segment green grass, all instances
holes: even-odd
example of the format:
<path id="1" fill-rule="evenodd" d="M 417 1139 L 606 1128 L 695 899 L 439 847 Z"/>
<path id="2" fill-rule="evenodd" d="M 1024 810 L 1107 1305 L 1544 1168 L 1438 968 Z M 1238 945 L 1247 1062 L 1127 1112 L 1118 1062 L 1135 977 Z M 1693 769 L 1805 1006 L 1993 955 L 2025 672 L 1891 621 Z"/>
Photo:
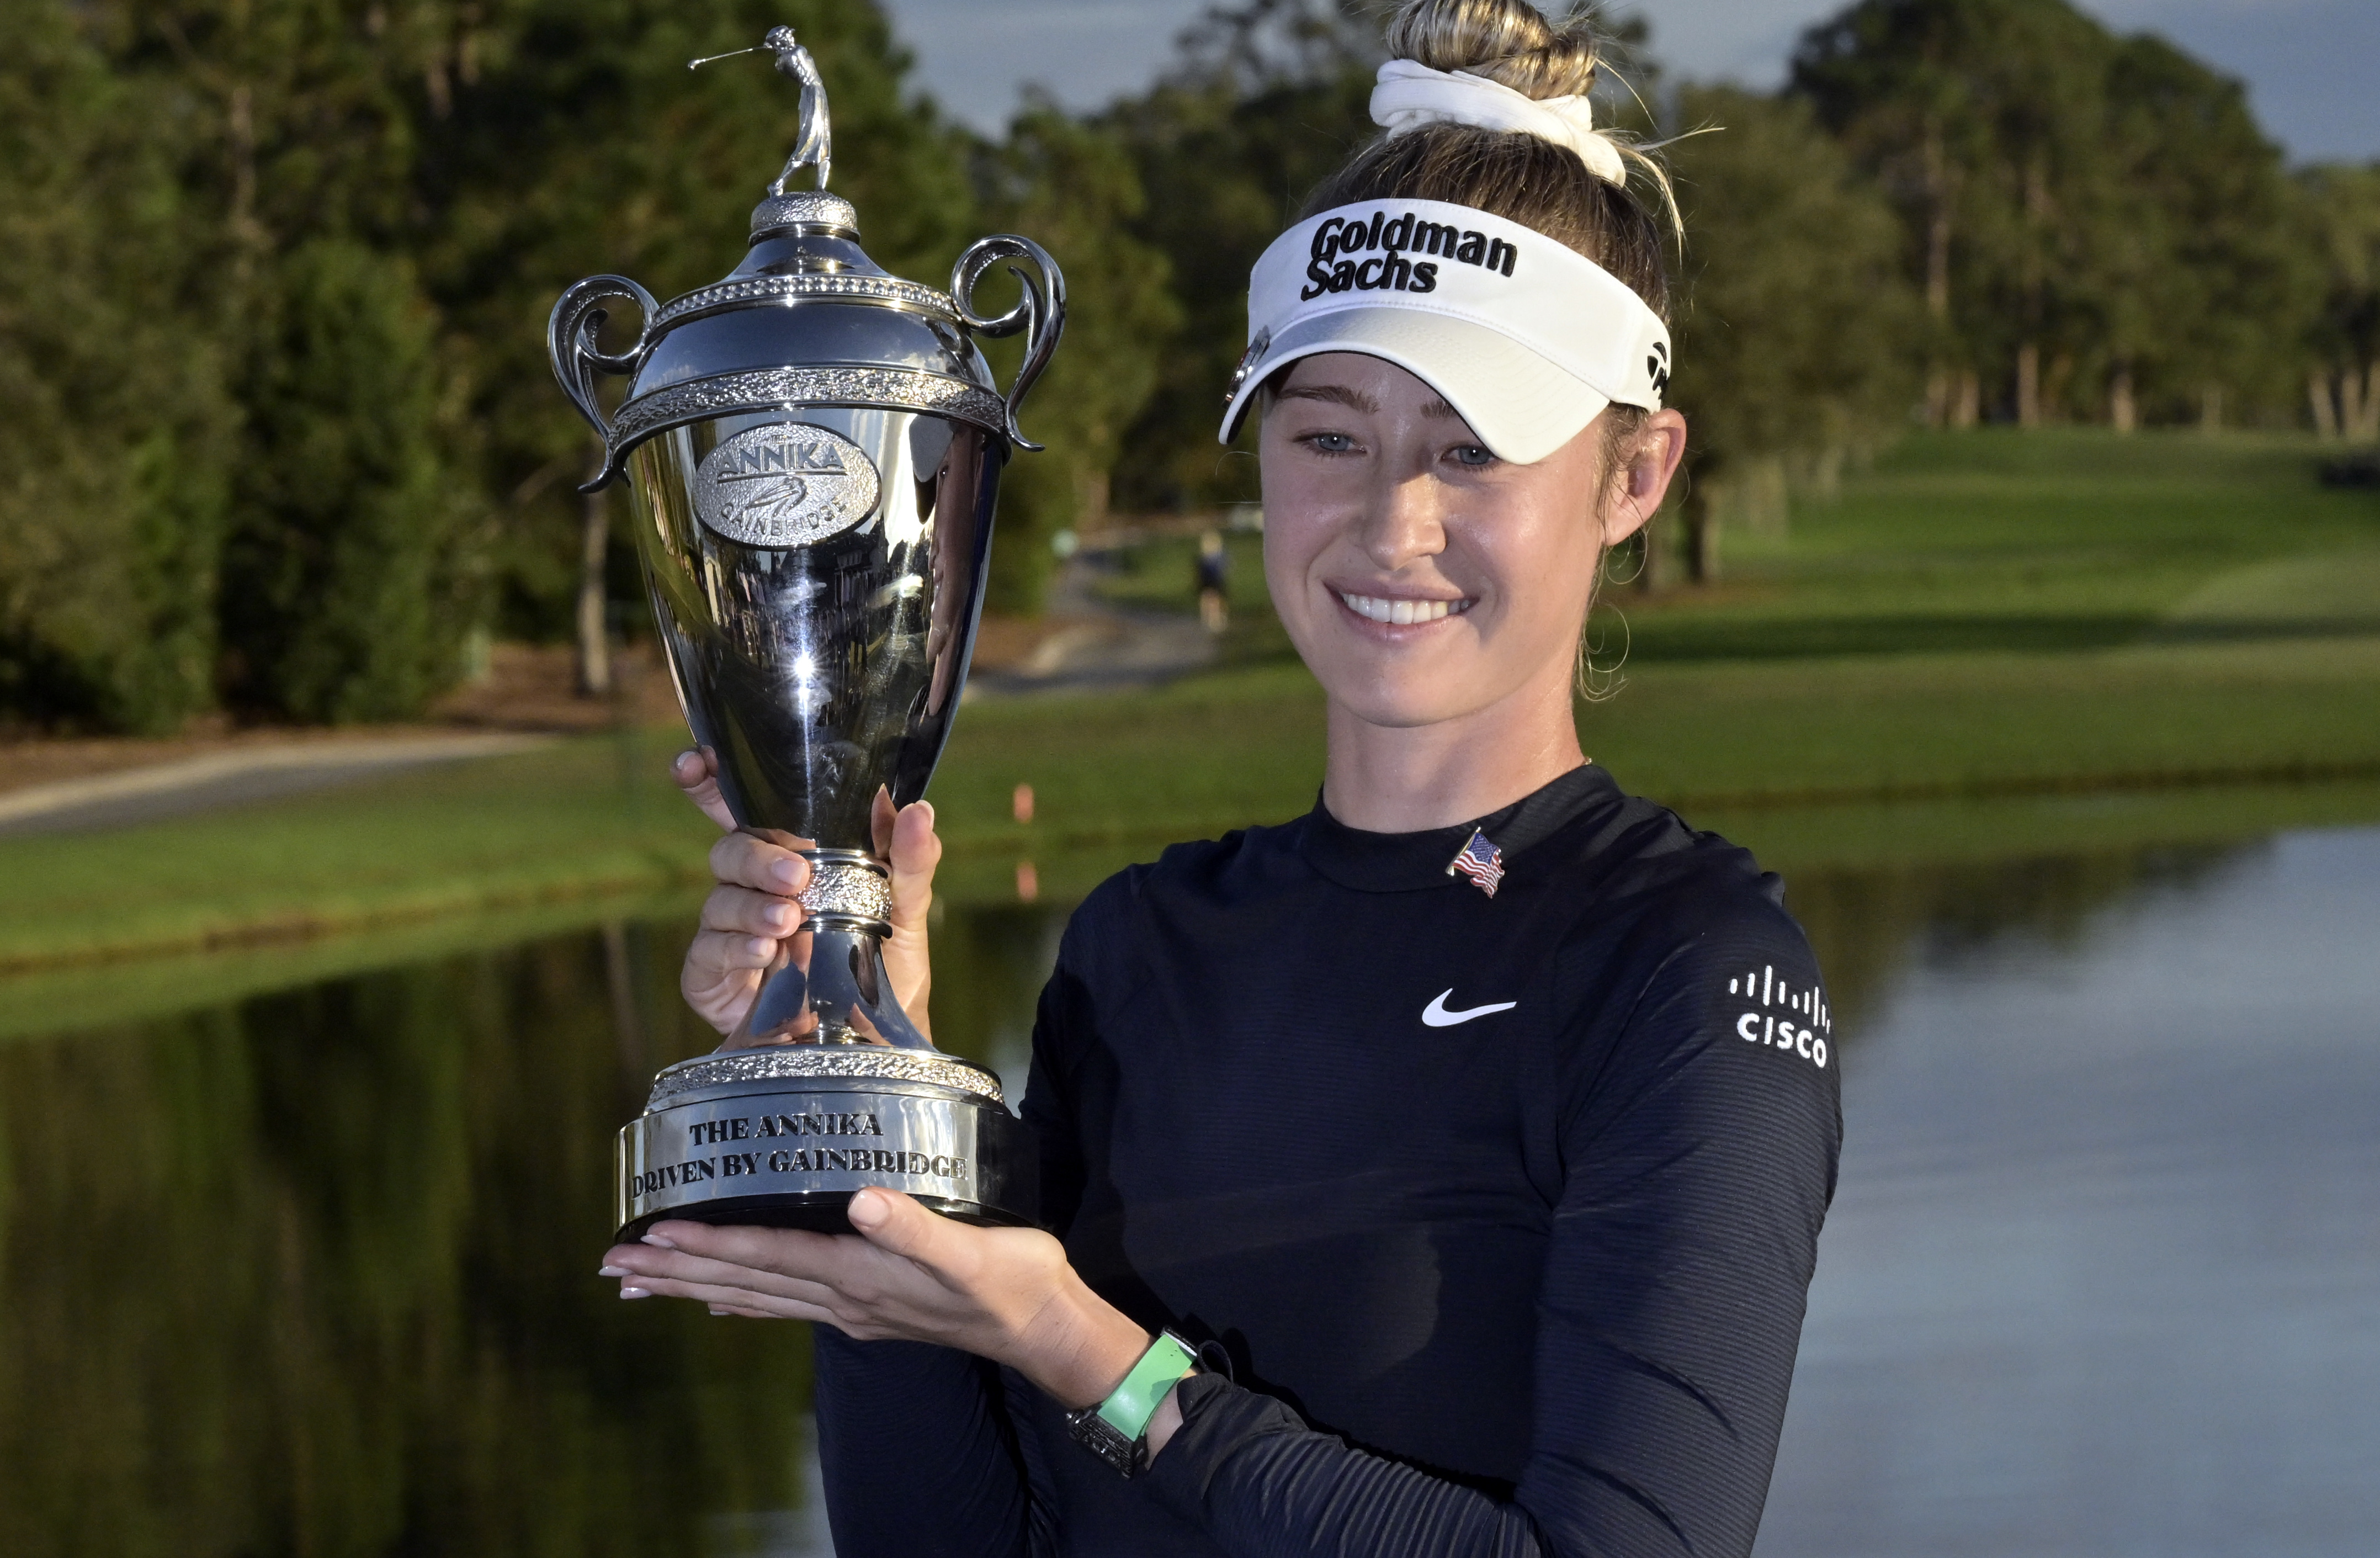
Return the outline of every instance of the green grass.
<path id="1" fill-rule="evenodd" d="M 2301 437 L 2160 432 L 2123 439 L 2088 430 L 1910 434 L 1830 500 L 1797 499 L 1790 528 L 1771 534 L 1731 531 L 1724 538 L 1722 583 L 1647 598 L 1622 583 L 1606 590 L 1597 630 L 1637 665 L 1994 650 L 2042 653 L 2156 641 L 2205 641 L 2380 630 L 2380 503 L 2371 493 L 2323 489 L 2314 478 L 2328 451 Z M 1193 610 L 1193 540 L 1173 537 L 1121 554 L 1097 585 L 1107 599 L 1143 609 Z M 1269 617 L 1258 537 L 1231 535 L 1234 661 L 1286 657 L 1288 645 Z"/>
<path id="2" fill-rule="evenodd" d="M 2338 559 L 2367 579 L 2380 560 L 2380 505 L 2371 493 L 2323 489 L 2314 478 L 2322 453 L 2305 439 L 2164 432 L 2120 440 L 2100 432 L 1993 432 L 1911 436 L 1831 501 L 1797 503 L 1789 532 L 1725 537 L 1722 588 L 1638 606 L 1613 597 L 1634 621 L 1634 653 L 1651 663 L 1993 650 L 2041 652 L 2111 648 L 2152 639 L 2283 637 L 2337 629 L 2380 631 L 2380 597 L 2340 612 L 2338 600 L 2265 594 L 2261 614 L 2211 619 L 2192 611 L 2204 593 L 2276 565 L 2319 573 Z"/>
<path id="3" fill-rule="evenodd" d="M 1830 503 L 1802 507 L 1786 535 L 1730 537 L 1730 581 L 1662 600 L 1614 596 L 1634 629 L 1623 691 L 1581 712 L 1585 747 L 1625 785 L 1798 862 L 2030 851 L 2044 838 L 2239 836 L 2266 824 L 2380 817 L 2380 501 L 2315 486 L 2311 445 L 2271 440 L 1994 434 L 1912 439 Z M 265 806 L 108 834 L 0 839 L 0 971 L 236 947 L 271 957 L 335 933 L 414 934 L 421 928 L 591 920 L 638 895 L 688 895 L 701 884 L 709 830 L 668 788 L 662 763 L 682 737 L 664 730 L 426 772 Z M 1258 649 L 1222 671 L 1148 693 L 971 704 L 932 791 L 950 851 L 944 888 L 961 900 L 1010 898 L 1019 858 L 1036 861 L 1046 897 L 1062 902 L 1165 841 L 1293 815 L 1311 805 L 1321 763 L 1320 697 L 1295 662 Z M 1015 785 L 1035 785 L 1038 820 L 1024 827 L 1008 815 Z"/>
<path id="4" fill-rule="evenodd" d="M 690 883 L 674 892 L 564 897 L 424 918 L 386 917 L 365 924 L 330 928 L 292 940 L 272 938 L 95 961 L 88 958 L 47 962 L 0 976 L 0 1041 L 78 1029 L 121 1027 L 274 991 L 585 929 L 593 924 L 660 918 L 689 926 L 704 889 Z"/>
<path id="5" fill-rule="evenodd" d="M 321 934 L 369 926 L 394 927 L 686 887 L 705 880 L 702 843 L 713 830 L 668 790 L 662 766 L 674 743 L 657 732 L 628 744 L 600 737 L 515 756 L 457 764 L 268 804 L 117 831 L 0 838 L 0 970 L 140 953 L 202 951 L 301 942 Z"/>

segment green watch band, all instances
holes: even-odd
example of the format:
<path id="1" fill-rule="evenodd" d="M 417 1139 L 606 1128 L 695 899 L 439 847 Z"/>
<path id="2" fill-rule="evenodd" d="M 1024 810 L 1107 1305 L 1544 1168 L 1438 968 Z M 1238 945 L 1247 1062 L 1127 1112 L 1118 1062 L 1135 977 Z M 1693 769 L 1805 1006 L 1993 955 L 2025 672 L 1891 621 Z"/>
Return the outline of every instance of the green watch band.
<path id="1" fill-rule="evenodd" d="M 1166 1394 L 1196 1363 L 1196 1352 L 1170 1333 L 1162 1332 L 1111 1393 L 1095 1407 L 1096 1415 L 1129 1442 L 1138 1442 Z"/>

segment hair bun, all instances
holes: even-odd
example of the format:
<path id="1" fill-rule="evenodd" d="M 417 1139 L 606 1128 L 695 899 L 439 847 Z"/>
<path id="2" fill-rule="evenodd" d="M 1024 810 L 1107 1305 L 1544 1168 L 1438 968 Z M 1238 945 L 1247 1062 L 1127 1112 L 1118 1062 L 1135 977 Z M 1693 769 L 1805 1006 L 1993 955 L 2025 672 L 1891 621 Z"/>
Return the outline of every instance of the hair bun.
<path id="1" fill-rule="evenodd" d="M 1583 16 L 1556 26 L 1530 0 L 1407 0 L 1386 29 L 1390 54 L 1441 71 L 1460 71 L 1491 79 L 1536 100 L 1585 94 L 1595 80 L 1599 61 L 1598 43 Z"/>

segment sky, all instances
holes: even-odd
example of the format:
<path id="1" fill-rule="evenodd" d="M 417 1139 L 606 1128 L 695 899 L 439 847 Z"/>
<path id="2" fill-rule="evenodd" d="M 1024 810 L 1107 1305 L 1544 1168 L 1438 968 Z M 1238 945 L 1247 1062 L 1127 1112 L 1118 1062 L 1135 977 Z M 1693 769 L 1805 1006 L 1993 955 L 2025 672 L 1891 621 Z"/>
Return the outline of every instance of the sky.
<path id="1" fill-rule="evenodd" d="M 1070 107 L 1089 108 L 1145 86 L 1166 63 L 1176 33 L 1206 9 L 1211 0 L 880 0 L 918 60 L 920 83 L 954 115 L 989 131 L 1000 128 L 1026 82 L 1039 82 Z M 2298 160 L 2380 160 L 2380 89 L 2374 73 L 2380 57 L 2380 0 L 2081 0 L 2082 7 L 2120 31 L 2156 30 L 2210 64 L 2246 79 L 2260 123 Z M 1845 0 L 1641 0 L 1633 6 L 1652 22 L 1654 50 L 1673 76 L 1772 86 L 1780 81 L 1792 43 L 1805 27 L 1841 9 Z"/>

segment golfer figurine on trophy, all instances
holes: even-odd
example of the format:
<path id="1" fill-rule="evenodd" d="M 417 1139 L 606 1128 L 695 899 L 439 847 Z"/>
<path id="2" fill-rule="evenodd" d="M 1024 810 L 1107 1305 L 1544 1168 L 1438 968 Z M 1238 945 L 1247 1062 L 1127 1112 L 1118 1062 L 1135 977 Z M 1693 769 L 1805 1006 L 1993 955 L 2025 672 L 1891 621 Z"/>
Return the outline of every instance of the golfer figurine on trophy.
<path id="1" fill-rule="evenodd" d="M 626 471 L 654 617 L 695 741 L 712 755 L 722 794 L 740 827 L 802 850 L 813 866 L 804 934 L 769 973 L 744 1025 L 720 1052 L 667 1067 L 618 1142 L 617 1223 L 627 1239 L 663 1217 L 844 1231 L 848 1195 L 868 1186 L 901 1190 L 944 1214 L 981 1223 L 1028 1223 L 1036 1214 L 1032 1145 L 988 1068 L 935 1051 L 893 999 L 880 954 L 891 904 L 887 868 L 871 854 L 871 810 L 881 794 L 898 807 L 920 798 L 951 730 L 977 626 L 1000 474 L 1012 448 L 1037 449 L 1018 430 L 1017 406 L 1049 360 L 1064 323 L 1064 281 L 1050 256 L 1021 237 L 988 237 L 960 256 L 948 294 L 888 274 L 864 253 L 852 203 L 827 192 L 832 141 L 823 80 L 791 29 L 776 28 L 760 45 L 802 89 L 798 146 L 752 215 L 748 251 L 728 277 L 662 305 L 633 280 L 601 274 L 572 286 L 552 312 L 549 342 L 556 378 L 605 443 L 595 490 Z M 1004 397 L 973 337 L 1026 333 L 1023 365 Z M 974 311 L 976 283 L 1002 260 L 1023 289 L 1016 306 L 994 317 Z M 634 345 L 611 354 L 597 340 L 609 304 L 634 302 L 643 323 Z M 599 373 L 629 380 L 619 412 L 607 419 L 596 393 Z M 816 169 L 816 189 L 788 188 L 801 166 Z"/>

